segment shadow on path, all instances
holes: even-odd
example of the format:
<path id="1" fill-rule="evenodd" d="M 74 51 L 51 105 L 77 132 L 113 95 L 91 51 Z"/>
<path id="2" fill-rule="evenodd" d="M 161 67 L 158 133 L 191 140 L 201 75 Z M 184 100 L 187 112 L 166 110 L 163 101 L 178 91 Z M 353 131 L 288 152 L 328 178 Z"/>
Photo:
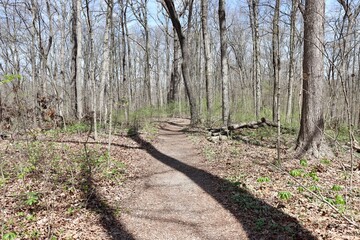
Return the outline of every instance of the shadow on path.
<path id="1" fill-rule="evenodd" d="M 164 154 L 158 150 L 151 144 L 137 135 L 131 137 L 152 156 L 157 160 L 178 171 L 184 174 L 216 200 L 220 204 L 226 209 L 231 212 L 234 217 L 242 224 L 243 228 L 250 239 L 304 239 L 311 240 L 316 238 L 295 219 L 278 209 L 255 197 L 239 184 L 235 184 L 198 168 L 186 164 L 174 158 Z M 164 127 L 165 131 L 171 131 Z M 179 131 L 172 130 L 174 133 Z"/>

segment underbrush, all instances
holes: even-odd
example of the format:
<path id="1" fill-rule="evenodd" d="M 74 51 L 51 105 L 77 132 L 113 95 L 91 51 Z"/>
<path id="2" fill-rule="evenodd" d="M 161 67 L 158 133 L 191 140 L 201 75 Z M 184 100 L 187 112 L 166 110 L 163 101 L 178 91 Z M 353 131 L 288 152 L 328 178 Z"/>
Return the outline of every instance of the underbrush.
<path id="1" fill-rule="evenodd" d="M 70 232 L 72 221 L 79 218 L 83 215 L 96 217 L 96 213 L 91 213 L 87 208 L 89 197 L 101 186 L 108 186 L 120 185 L 125 181 L 127 174 L 127 164 L 119 157 L 110 157 L 106 148 L 101 144 L 92 143 L 85 145 L 80 143 L 86 139 L 78 139 L 78 143 L 72 140 L 68 140 L 62 135 L 62 141 L 47 140 L 44 136 L 41 141 L 16 141 L 10 144 L 2 142 L 0 149 L 1 154 L 0 159 L 1 168 L 0 183 L 0 205 L 4 207 L 0 213 L 1 224 L 0 229 L 1 239 L 63 239 L 73 236 Z M 86 131 L 87 125 L 68 127 L 66 134 Z"/>
<path id="2" fill-rule="evenodd" d="M 269 127 L 254 129 L 243 129 L 232 137 L 241 141 L 228 140 L 210 144 L 203 136 L 198 136 L 196 141 L 201 148 L 207 163 L 211 165 L 216 174 L 226 179 L 229 183 L 227 187 L 227 193 L 230 200 L 239 205 L 239 209 L 248 209 L 258 212 L 264 211 L 258 202 L 250 202 L 244 190 L 252 194 L 275 208 L 281 209 L 290 216 L 296 217 L 303 225 L 317 236 L 324 239 L 339 239 L 345 236 L 349 239 L 353 239 L 360 235 L 360 231 L 354 224 L 360 225 L 360 180 L 359 169 L 355 170 L 350 183 L 350 157 L 345 151 L 339 153 L 335 159 L 323 159 L 315 160 L 303 159 L 299 160 L 284 158 L 279 166 L 276 160 L 276 128 Z M 272 226 L 272 220 L 265 215 L 254 221 L 254 228 L 260 232 L 275 231 L 291 233 L 291 228 L 287 229 L 286 226 Z M 296 137 L 296 133 L 284 130 L 281 136 L 281 155 L 285 158 L 286 150 L 294 144 Z M 341 139 L 339 134 L 339 146 L 344 144 L 345 138 Z"/>

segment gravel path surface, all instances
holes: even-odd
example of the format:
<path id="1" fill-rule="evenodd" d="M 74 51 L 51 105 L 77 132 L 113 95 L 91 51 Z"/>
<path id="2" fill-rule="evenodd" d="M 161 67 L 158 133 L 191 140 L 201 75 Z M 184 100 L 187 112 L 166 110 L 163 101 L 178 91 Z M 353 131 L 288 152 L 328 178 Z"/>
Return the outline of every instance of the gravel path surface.
<path id="1" fill-rule="evenodd" d="M 121 221 L 127 232 L 131 233 L 133 239 L 247 239 L 247 235 L 239 222 L 214 196 L 211 189 L 216 187 L 211 178 L 205 171 L 199 169 L 200 157 L 193 143 L 181 130 L 189 123 L 183 119 L 175 119 L 168 123 L 162 124 L 157 141 L 154 145 L 147 144 L 147 151 L 142 161 L 147 161 L 149 166 L 149 175 L 137 181 L 137 192 L 126 202 L 127 211 L 122 214 Z M 138 138 L 139 142 L 144 141 Z"/>

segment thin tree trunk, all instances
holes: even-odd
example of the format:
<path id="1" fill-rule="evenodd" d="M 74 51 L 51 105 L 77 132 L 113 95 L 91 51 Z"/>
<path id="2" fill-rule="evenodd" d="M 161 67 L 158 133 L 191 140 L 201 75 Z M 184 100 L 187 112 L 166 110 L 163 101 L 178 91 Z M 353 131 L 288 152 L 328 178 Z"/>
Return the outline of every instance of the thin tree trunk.
<path id="1" fill-rule="evenodd" d="M 206 92 L 206 96 L 207 124 L 209 124 L 211 120 L 212 112 L 212 102 L 211 98 L 212 92 L 210 88 L 211 87 L 212 69 L 212 62 L 210 48 L 210 43 L 208 31 L 208 0 L 202 0 L 201 3 L 201 18 L 202 24 L 203 46 L 204 50 L 205 72 L 205 80 Z"/>
<path id="2" fill-rule="evenodd" d="M 151 106 L 153 105 L 152 98 L 152 88 L 150 70 L 150 39 L 149 32 L 148 21 L 147 4 L 148 0 L 145 0 L 144 13 L 144 25 L 146 50 L 145 53 L 146 57 L 145 68 L 145 81 L 147 92 L 147 98 L 148 102 L 150 105 Z"/>
<path id="3" fill-rule="evenodd" d="M 89 73 L 91 85 L 92 85 L 91 93 L 92 109 L 92 116 L 94 136 L 94 140 L 97 140 L 97 122 L 96 93 L 95 71 L 95 66 L 94 45 L 93 32 L 89 3 L 90 5 L 90 0 L 86 0 L 86 6 L 87 20 L 89 39 L 90 50 L 89 69 L 90 73 Z"/>
<path id="4" fill-rule="evenodd" d="M 275 8 L 274 10 L 273 25 L 272 42 L 273 50 L 272 48 L 273 74 L 273 122 L 277 122 L 279 117 L 278 114 L 277 108 L 279 99 L 278 98 L 278 89 L 280 86 L 280 46 L 279 25 L 280 1 L 280 0 L 276 0 Z"/>
<path id="5" fill-rule="evenodd" d="M 295 63 L 294 55 L 295 47 L 296 41 L 295 43 L 296 23 L 296 17 L 298 6 L 298 0 L 292 0 L 292 4 L 290 29 L 290 41 L 289 72 L 289 79 L 287 93 L 287 101 L 286 116 L 286 120 L 287 124 L 292 122 L 292 118 L 293 96 L 293 90 L 294 76 L 295 66 L 294 61 Z"/>
<path id="6" fill-rule="evenodd" d="M 78 0 L 72 0 L 72 28 L 71 32 L 72 36 L 71 40 L 72 40 L 71 64 L 71 82 L 74 86 L 74 90 L 75 104 L 74 103 L 75 113 L 76 117 L 79 117 L 78 112 L 78 100 L 77 102 L 78 96 L 78 92 L 79 92 L 77 88 L 78 87 L 77 80 L 78 78 L 77 73 L 79 72 L 77 69 L 78 66 L 77 61 L 78 60 L 77 56 L 78 50 L 77 51 L 78 45 L 77 22 L 78 21 L 77 14 L 77 4 Z"/>
<path id="7" fill-rule="evenodd" d="M 77 67 L 76 68 L 77 73 L 76 74 L 76 106 L 77 106 L 76 110 L 77 118 L 80 119 L 83 117 L 83 71 L 82 66 L 83 62 L 82 51 L 82 22 L 81 18 L 82 4 L 82 0 L 77 0 L 76 11 L 76 26 L 77 44 L 76 63 Z"/>
<path id="8" fill-rule="evenodd" d="M 255 110 L 255 114 L 257 119 L 258 119 L 260 115 L 261 105 L 261 90 L 260 67 L 260 60 L 259 37 L 259 27 L 258 20 L 259 4 L 259 0 L 248 0 L 248 2 L 250 13 L 250 17 L 252 33 L 253 43 L 253 80 L 254 84 Z"/>
<path id="9" fill-rule="evenodd" d="M 220 34 L 221 56 L 221 67 L 222 89 L 222 116 L 223 124 L 228 127 L 229 123 L 230 108 L 229 99 L 229 86 L 228 73 L 227 50 L 227 44 L 226 33 L 227 35 L 226 26 L 226 21 L 225 4 L 226 6 L 225 0 L 219 0 L 219 10 L 218 15 L 219 13 Z"/>
<path id="10" fill-rule="evenodd" d="M 104 36 L 103 45 L 104 50 L 103 54 L 103 58 L 101 74 L 100 80 L 99 101 L 98 108 L 99 106 L 100 121 L 100 125 L 104 119 L 106 115 L 107 109 L 107 107 L 105 103 L 105 89 L 106 81 L 109 80 L 109 60 L 110 52 L 109 43 L 111 22 L 113 7 L 113 1 L 111 0 L 107 2 L 107 6 L 106 23 Z"/>
<path id="11" fill-rule="evenodd" d="M 130 84 L 130 80 L 128 76 L 127 59 L 127 53 L 126 32 L 126 26 L 125 28 L 126 22 L 127 2 L 124 5 L 124 0 L 118 0 L 119 4 L 121 7 L 121 11 L 120 22 L 122 35 L 121 33 L 122 58 L 122 78 L 123 90 L 122 92 L 123 96 L 122 96 L 125 112 L 124 110 L 126 124 L 127 123 L 129 122 L 129 117 L 130 97 L 129 90 Z"/>

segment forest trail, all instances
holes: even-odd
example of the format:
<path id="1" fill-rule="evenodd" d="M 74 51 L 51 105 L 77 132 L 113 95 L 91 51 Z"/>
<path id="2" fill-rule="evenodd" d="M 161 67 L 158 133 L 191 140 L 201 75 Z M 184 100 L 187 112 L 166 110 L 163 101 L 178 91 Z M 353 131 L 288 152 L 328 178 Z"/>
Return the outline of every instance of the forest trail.
<path id="1" fill-rule="evenodd" d="M 198 168 L 201 158 L 192 141 L 181 131 L 190 124 L 186 119 L 174 119 L 161 124 L 157 140 L 153 146 L 146 142 L 146 153 L 142 161 L 148 161 L 149 174 L 136 181 L 137 192 L 123 205 L 128 209 L 122 214 L 121 222 L 133 239 L 247 239 L 247 235 L 239 221 L 222 203 L 217 200 L 219 196 L 215 196 L 216 185 L 210 174 Z M 144 145 L 144 140 L 139 138 L 134 140 Z"/>

